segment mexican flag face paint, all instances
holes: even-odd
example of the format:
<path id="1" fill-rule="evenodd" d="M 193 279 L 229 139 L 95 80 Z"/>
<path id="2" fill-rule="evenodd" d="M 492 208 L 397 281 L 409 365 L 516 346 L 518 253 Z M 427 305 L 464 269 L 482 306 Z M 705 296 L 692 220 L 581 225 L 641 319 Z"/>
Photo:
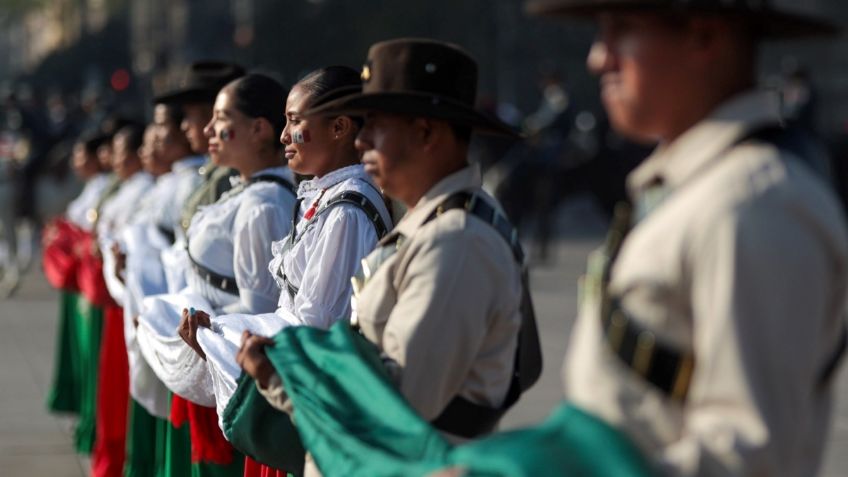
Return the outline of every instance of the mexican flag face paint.
<path id="1" fill-rule="evenodd" d="M 297 144 L 303 144 L 311 141 L 310 133 L 308 129 L 293 131 L 291 135 L 292 139 L 292 143 Z"/>
<path id="2" fill-rule="evenodd" d="M 235 133 L 234 129 L 226 128 L 221 130 L 219 134 L 219 138 L 223 141 L 227 142 L 233 140 L 235 137 Z"/>

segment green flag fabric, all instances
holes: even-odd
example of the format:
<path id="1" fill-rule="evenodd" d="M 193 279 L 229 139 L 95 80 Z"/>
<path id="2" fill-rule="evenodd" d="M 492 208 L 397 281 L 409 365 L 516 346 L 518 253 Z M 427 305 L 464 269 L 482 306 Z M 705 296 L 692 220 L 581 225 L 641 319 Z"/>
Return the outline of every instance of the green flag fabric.
<path id="1" fill-rule="evenodd" d="M 399 393 L 387 374 L 376 347 L 350 328 L 347 323 L 339 323 L 329 331 L 306 327 L 287 328 L 274 337 L 275 345 L 267 349 L 268 356 L 283 380 L 285 388 L 294 405 L 294 420 L 304 445 L 310 452 L 324 475 L 357 477 L 424 476 L 436 470 L 451 467 L 463 468 L 467 476 L 570 476 L 593 477 L 597 476 L 646 477 L 651 475 L 648 465 L 633 444 L 622 434 L 602 421 L 570 404 L 564 403 L 544 422 L 536 427 L 497 434 L 459 446 L 452 446 L 426 421 L 419 416 Z"/>
<path id="2" fill-rule="evenodd" d="M 239 378 L 238 386 L 223 414 L 224 433 L 234 448 L 258 462 L 277 469 L 283 469 L 296 475 L 303 474 L 305 451 L 300 441 L 299 436 L 288 415 L 272 407 L 258 391 L 254 380 L 246 373 Z"/>

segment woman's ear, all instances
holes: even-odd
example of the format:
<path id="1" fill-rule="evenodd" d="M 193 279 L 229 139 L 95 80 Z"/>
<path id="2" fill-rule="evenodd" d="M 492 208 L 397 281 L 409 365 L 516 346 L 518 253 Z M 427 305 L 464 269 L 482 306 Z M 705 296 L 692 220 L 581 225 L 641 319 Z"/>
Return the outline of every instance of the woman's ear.
<path id="1" fill-rule="evenodd" d="M 276 139 L 276 134 L 274 130 L 273 125 L 265 118 L 260 117 L 255 119 L 252 124 L 251 131 L 253 135 L 263 141 L 267 139 L 267 137 L 271 137 Z"/>
<path id="2" fill-rule="evenodd" d="M 332 125 L 332 129 L 333 137 L 337 139 L 345 136 L 353 132 L 355 127 L 353 120 L 347 116 L 338 116 L 333 120 Z"/>

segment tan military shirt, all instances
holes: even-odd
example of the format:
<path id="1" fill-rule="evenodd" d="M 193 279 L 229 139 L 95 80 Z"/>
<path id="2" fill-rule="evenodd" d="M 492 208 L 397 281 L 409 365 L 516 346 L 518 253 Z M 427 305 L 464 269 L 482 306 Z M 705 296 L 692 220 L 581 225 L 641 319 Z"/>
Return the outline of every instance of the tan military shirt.
<path id="1" fill-rule="evenodd" d="M 424 225 L 424 222 L 449 195 L 461 191 L 472 191 L 497 208 L 497 203 L 480 188 L 481 180 L 476 167 L 466 167 L 442 180 L 424 195 L 381 243 L 393 244 L 398 233 L 402 236 L 395 251 L 374 268 L 375 258 L 385 253 L 380 246 L 364 261 L 370 264 L 369 277 L 354 303 L 355 318 L 366 338 L 377 344 L 391 363 L 390 369 L 395 371 L 401 392 L 425 419 L 435 419 L 458 394 L 476 404 L 497 407 L 503 403 L 512 375 L 520 318 L 519 309 L 521 294 L 520 267 L 507 243 L 492 226 L 461 210 L 449 210 Z"/>
<path id="2" fill-rule="evenodd" d="M 232 187 L 230 178 L 239 174 L 234 169 L 216 166 L 209 161 L 202 167 L 199 172 L 203 177 L 203 181 L 189 196 L 185 201 L 181 212 L 180 225 L 185 233 L 188 229 L 192 218 L 197 211 L 199 207 L 215 203 L 222 195 Z"/>
<path id="3" fill-rule="evenodd" d="M 636 203 L 657 183 L 662 183 L 668 196 L 627 235 L 612 269 L 609 292 L 620 300 L 625 315 L 654 334 L 656 341 L 695 355 L 688 396 L 683 401 L 671 399 L 623 365 L 603 337 L 599 314 L 597 282 L 589 277 L 564 368 L 565 397 L 627 432 L 665 474 L 692 476 L 740 475 L 811 476 L 816 474 L 828 431 L 832 386 L 818 387 L 818 375 L 834 353 L 843 329 L 848 253 L 848 234 L 840 206 L 826 185 L 801 161 L 765 142 L 741 141 L 751 132 L 778 121 L 776 101 L 764 93 L 749 93 L 733 98 L 672 143 L 662 146 L 629 177 L 628 187 Z"/>

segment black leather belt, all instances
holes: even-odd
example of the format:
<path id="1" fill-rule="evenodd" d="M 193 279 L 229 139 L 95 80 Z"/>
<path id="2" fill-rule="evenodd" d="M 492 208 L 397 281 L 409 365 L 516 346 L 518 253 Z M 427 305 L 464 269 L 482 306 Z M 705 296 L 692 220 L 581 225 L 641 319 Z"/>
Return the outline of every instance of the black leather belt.
<path id="1" fill-rule="evenodd" d="M 186 248 L 187 253 L 193 270 L 208 284 L 225 292 L 238 296 L 239 292 L 238 286 L 235 278 L 222 275 L 215 272 L 197 262 L 188 252 L 188 248 Z"/>

